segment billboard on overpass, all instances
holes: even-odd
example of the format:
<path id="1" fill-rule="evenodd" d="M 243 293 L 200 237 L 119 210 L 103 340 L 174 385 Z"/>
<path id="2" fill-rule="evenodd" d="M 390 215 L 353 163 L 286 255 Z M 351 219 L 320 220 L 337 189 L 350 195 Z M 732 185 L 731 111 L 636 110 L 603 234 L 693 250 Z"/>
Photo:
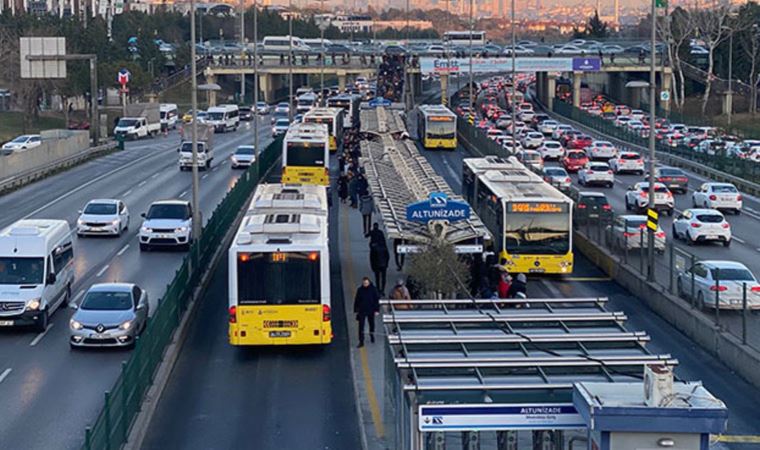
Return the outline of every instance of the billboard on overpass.
<path id="1" fill-rule="evenodd" d="M 598 71 L 601 67 L 601 61 L 597 58 L 549 57 L 516 57 L 515 62 L 515 72 L 560 72 L 581 71 Z M 470 73 L 470 58 L 454 58 L 420 57 L 420 69 L 422 73 Z M 495 58 L 472 58 L 472 72 L 479 73 L 511 72 L 512 68 L 512 57 L 497 57 Z"/>

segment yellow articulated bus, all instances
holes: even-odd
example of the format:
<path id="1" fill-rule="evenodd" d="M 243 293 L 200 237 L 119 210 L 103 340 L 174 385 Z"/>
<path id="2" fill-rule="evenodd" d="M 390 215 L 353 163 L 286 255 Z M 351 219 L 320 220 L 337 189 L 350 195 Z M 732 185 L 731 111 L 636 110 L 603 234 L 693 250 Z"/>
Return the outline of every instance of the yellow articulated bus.
<path id="1" fill-rule="evenodd" d="M 329 148 L 331 152 L 342 151 L 343 147 L 343 132 L 344 110 L 341 108 L 318 107 L 311 110 L 304 115 L 303 119 L 303 123 L 309 123 L 326 124 L 329 136 Z"/>
<path id="2" fill-rule="evenodd" d="M 481 158 L 465 158 L 463 166 L 463 194 L 493 235 L 499 262 L 511 273 L 571 274 L 573 270 L 572 231 L 572 200 L 513 158 L 505 159 L 494 157 Z"/>
<path id="3" fill-rule="evenodd" d="M 331 325 L 330 264 L 328 242 L 328 208 L 326 187 L 310 185 L 263 184 L 258 186 L 228 254 L 229 270 L 229 333 L 230 345 L 243 346 L 329 344 L 334 336 Z"/>
<path id="4" fill-rule="evenodd" d="M 429 149 L 441 148 L 446 149 L 455 149 L 457 146 L 457 119 L 456 115 L 444 105 L 421 105 L 419 108 L 418 123 L 418 136 L 424 148 Z"/>
<path id="5" fill-rule="evenodd" d="M 283 142 L 282 167 L 282 183 L 288 183 L 324 185 L 329 185 L 329 137 L 326 124 L 304 123 L 290 125 Z"/>

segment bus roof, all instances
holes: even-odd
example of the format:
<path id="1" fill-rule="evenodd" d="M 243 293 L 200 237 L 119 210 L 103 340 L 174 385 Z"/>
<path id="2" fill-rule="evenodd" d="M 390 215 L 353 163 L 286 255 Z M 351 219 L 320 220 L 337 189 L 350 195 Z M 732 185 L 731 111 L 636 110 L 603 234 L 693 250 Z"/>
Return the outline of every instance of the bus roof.
<path id="1" fill-rule="evenodd" d="M 328 98 L 328 102 L 331 100 L 350 100 L 361 99 L 360 95 L 357 94 L 341 93 Z"/>
<path id="2" fill-rule="evenodd" d="M 302 140 L 311 142 L 316 141 L 323 141 L 328 139 L 329 134 L 326 124 L 308 123 L 299 123 L 297 124 L 293 124 L 288 130 L 285 137 L 286 141 Z"/>
<path id="3" fill-rule="evenodd" d="M 543 180 L 543 178 L 521 164 L 516 158 L 512 157 L 505 159 L 491 156 L 483 158 L 465 158 L 464 163 L 479 179 L 486 186 L 497 196 L 505 202 L 518 201 L 549 201 L 567 203 L 573 202 L 558 190 Z"/>
<path id="4" fill-rule="evenodd" d="M 420 105 L 419 108 L 420 112 L 425 116 L 431 115 L 444 116 L 448 116 L 456 118 L 456 114 L 455 114 L 449 109 L 445 106 L 440 104 L 433 105 Z"/>
<path id="5" fill-rule="evenodd" d="M 304 116 L 304 119 L 311 117 L 334 117 L 339 115 L 343 110 L 342 108 L 330 107 L 317 107 L 319 108 L 314 108 L 306 113 Z"/>

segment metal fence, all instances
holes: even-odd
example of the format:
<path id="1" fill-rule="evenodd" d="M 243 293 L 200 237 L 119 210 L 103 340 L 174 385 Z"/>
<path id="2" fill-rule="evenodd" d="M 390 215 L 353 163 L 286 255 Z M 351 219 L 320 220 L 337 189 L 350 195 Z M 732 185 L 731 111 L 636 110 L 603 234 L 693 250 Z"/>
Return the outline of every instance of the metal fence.
<path id="1" fill-rule="evenodd" d="M 721 276 L 720 269 L 709 269 L 710 265 L 695 254 L 684 248 L 688 243 L 673 240 L 674 233 L 666 233 L 660 229 L 655 240 L 655 254 L 653 265 L 654 282 L 665 291 L 682 298 L 691 304 L 693 314 L 702 315 L 713 321 L 715 326 L 740 338 L 744 344 L 760 350 L 760 318 L 752 311 L 760 311 L 760 294 L 755 281 L 736 281 L 734 273 Z M 618 263 L 640 273 L 645 278 L 649 272 L 648 248 L 648 229 L 630 214 L 619 215 L 610 210 L 577 209 L 577 204 L 574 213 L 574 227 L 593 243 L 606 250 L 618 258 Z M 572 198 L 578 194 L 574 188 L 570 194 Z"/>
<path id="2" fill-rule="evenodd" d="M 673 147 L 663 142 L 656 142 L 656 151 L 681 157 L 752 182 L 760 182 L 760 163 L 732 156 L 723 152 L 713 155 L 701 152 L 684 145 Z M 553 105 L 553 112 L 560 115 L 571 119 L 602 134 L 642 147 L 648 147 L 648 138 L 635 133 L 624 127 L 617 127 L 610 121 L 590 114 L 565 102 L 555 101 Z"/>
<path id="3" fill-rule="evenodd" d="M 168 345 L 188 306 L 194 289 L 198 287 L 202 274 L 207 270 L 213 256 L 223 241 L 224 237 L 258 183 L 281 155 L 281 137 L 273 141 L 261 154 L 258 162 L 242 174 L 234 186 L 219 204 L 204 227 L 200 238 L 194 242 L 158 304 L 143 333 L 137 340 L 134 350 L 127 361 L 122 362 L 122 372 L 111 389 L 104 394 L 104 406 L 93 425 L 86 428 L 84 449 L 118 449 L 125 443 L 134 419 L 140 409 L 143 397 L 150 386 Z"/>

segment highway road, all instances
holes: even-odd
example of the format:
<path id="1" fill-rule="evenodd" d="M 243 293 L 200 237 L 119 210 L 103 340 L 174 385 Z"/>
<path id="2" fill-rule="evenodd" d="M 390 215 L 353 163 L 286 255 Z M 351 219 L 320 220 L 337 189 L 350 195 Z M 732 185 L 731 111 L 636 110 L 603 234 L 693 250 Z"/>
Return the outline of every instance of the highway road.
<path id="1" fill-rule="evenodd" d="M 71 292 L 76 302 L 93 283 L 117 281 L 134 282 L 149 291 L 152 312 L 186 253 L 178 251 L 139 252 L 137 234 L 142 220 L 140 216 L 154 200 L 172 198 L 190 199 L 191 193 L 191 172 L 180 172 L 177 166 L 179 135 L 174 131 L 167 136 L 127 143 L 126 150 L 93 160 L 0 197 L 0 210 L 7 212 L 0 219 L 0 228 L 23 218 L 44 218 L 65 219 L 74 227 L 80 209 L 92 198 L 119 198 L 125 200 L 131 216 L 129 231 L 118 238 L 76 238 L 75 243 L 75 263 L 76 279 Z M 69 350 L 67 325 L 72 311 L 65 308 L 54 313 L 47 331 L 39 334 L 23 329 L 0 329 L 0 398 L 0 447 L 11 449 L 62 449 L 79 448 L 84 440 L 84 428 L 94 421 L 103 404 L 103 393 L 110 388 L 118 376 L 122 362 L 129 357 L 129 350 Z M 238 132 L 215 136 L 216 156 L 212 170 L 201 173 L 201 209 L 206 220 L 241 173 L 230 169 L 229 157 L 237 145 L 253 143 L 253 132 L 245 122 Z M 261 147 L 271 141 L 269 119 L 261 118 Z"/>
<path id="2" fill-rule="evenodd" d="M 166 389 L 159 403 L 144 443 L 143 449 L 211 449 L 254 448 L 258 450 L 307 449 L 355 450 L 361 448 L 358 419 L 350 364 L 340 260 L 337 207 L 333 205 L 330 218 L 331 294 L 334 341 L 327 347 L 238 348 L 229 345 L 227 337 L 227 259 L 222 260 L 190 326 L 190 331 Z"/>

